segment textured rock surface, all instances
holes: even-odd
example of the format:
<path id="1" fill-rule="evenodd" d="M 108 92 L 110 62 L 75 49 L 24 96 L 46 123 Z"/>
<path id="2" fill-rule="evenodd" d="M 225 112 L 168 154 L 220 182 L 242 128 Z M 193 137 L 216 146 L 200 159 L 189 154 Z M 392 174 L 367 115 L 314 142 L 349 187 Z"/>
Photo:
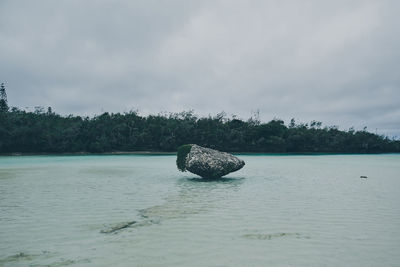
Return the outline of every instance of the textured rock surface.
<path id="1" fill-rule="evenodd" d="M 244 161 L 228 153 L 222 152 L 215 150 L 207 148 L 202 147 L 197 145 L 192 145 L 190 152 L 187 154 L 185 166 L 187 170 L 204 178 L 218 178 L 240 169 L 245 165 Z"/>

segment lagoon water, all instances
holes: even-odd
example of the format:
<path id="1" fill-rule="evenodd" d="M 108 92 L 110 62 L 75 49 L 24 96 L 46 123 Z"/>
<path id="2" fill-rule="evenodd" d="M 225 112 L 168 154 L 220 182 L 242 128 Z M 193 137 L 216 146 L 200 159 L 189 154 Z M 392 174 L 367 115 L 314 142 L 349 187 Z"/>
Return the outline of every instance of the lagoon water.
<path id="1" fill-rule="evenodd" d="M 0 157 L 0 266 L 400 266 L 400 155 L 238 155 L 247 162 L 243 169 L 224 178 L 210 181 L 201 179 L 192 174 L 177 172 L 174 155 L 129 155 L 39 156 Z M 130 222 L 128 228 L 112 231 Z"/>

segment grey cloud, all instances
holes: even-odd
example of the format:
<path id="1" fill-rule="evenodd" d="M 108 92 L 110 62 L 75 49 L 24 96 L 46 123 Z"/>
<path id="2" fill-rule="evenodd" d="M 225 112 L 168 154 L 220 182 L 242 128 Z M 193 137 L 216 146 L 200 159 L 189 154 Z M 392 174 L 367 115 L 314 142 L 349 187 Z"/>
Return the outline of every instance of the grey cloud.
<path id="1" fill-rule="evenodd" d="M 215 114 L 223 110 L 230 114 L 236 114 L 243 118 L 249 117 L 252 111 L 259 109 L 262 119 L 267 120 L 277 117 L 287 120 L 293 117 L 301 121 L 319 120 L 329 125 L 339 125 L 344 129 L 353 126 L 359 129 L 365 126 L 384 134 L 400 135 L 399 107 L 400 103 L 400 24 L 397 13 L 400 7 L 396 1 L 230 1 L 1 1 L 0 6 L 0 79 L 6 82 L 10 104 L 21 107 L 42 105 L 49 106 L 64 114 L 92 115 L 104 111 L 118 112 L 138 108 L 142 113 L 175 112 L 191 109 L 202 115 Z"/>

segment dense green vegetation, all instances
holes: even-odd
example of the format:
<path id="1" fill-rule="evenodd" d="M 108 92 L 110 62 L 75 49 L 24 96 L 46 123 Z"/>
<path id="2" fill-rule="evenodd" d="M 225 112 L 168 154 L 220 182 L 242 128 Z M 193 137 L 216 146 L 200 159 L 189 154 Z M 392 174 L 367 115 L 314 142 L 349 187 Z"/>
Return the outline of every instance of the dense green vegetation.
<path id="1" fill-rule="evenodd" d="M 76 116 L 61 116 L 54 113 L 49 109 L 46 113 L 41 108 L 33 112 L 28 112 L 14 108 L 9 111 L 0 113 L 0 153 L 21 152 L 56 152 L 98 152 L 121 151 L 176 151 L 180 145 L 194 143 L 199 145 L 226 151 L 255 152 L 318 152 L 363 153 L 400 152 L 400 141 L 377 135 L 364 130 L 360 131 L 341 131 L 336 127 L 321 127 L 320 123 L 302 124 L 295 124 L 293 120 L 287 127 L 282 120 L 273 120 L 267 123 L 261 123 L 251 118 L 246 121 L 238 119 L 229 119 L 221 115 L 213 117 L 206 117 L 198 118 L 191 112 L 184 112 L 177 114 L 141 116 L 136 112 L 110 114 L 104 113 L 93 118 Z"/>
<path id="2" fill-rule="evenodd" d="M 3 113 L 8 111 L 7 95 L 6 92 L 4 84 L 5 83 L 1 83 L 0 88 L 0 113 Z"/>
<path id="3" fill-rule="evenodd" d="M 69 116 L 62 116 L 54 113 L 51 109 L 36 108 L 35 112 L 29 112 L 15 108 L 8 108 L 5 90 L 0 100 L 0 153 L 26 152 L 39 153 L 86 152 L 137 151 L 176 151 L 178 147 L 184 144 L 195 144 L 220 150 L 235 152 L 305 152 L 364 153 L 400 152 L 400 141 L 377 135 L 364 130 L 358 132 L 351 129 L 343 132 L 336 127 L 322 127 L 320 122 L 302 123 L 298 124 L 293 120 L 286 126 L 282 120 L 275 119 L 267 123 L 262 123 L 253 117 L 245 121 L 237 118 L 228 118 L 222 114 L 206 117 L 197 117 L 192 111 L 162 115 L 156 115 L 142 116 L 134 111 L 122 114 L 106 113 L 93 117 Z"/>

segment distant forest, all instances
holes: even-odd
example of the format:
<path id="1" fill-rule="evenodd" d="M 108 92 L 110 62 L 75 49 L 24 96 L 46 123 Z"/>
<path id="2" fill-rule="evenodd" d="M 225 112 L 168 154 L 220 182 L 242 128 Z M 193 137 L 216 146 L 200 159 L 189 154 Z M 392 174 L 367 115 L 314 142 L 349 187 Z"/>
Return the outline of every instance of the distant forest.
<path id="1" fill-rule="evenodd" d="M 55 153 L 88 152 L 94 153 L 120 151 L 150 151 L 173 152 L 181 145 L 190 143 L 230 152 L 302 153 L 377 153 L 400 152 L 400 141 L 369 132 L 365 129 L 357 131 L 351 128 L 347 131 L 339 130 L 337 126 L 323 127 L 321 122 L 313 121 L 308 124 L 302 123 L 296 123 L 293 118 L 287 125 L 281 119 L 274 119 L 264 124 L 255 116 L 245 120 L 233 117 L 229 119 L 223 112 L 214 116 L 202 117 L 196 116 L 193 111 L 177 113 L 142 116 L 136 111 L 124 113 L 105 113 L 92 117 L 70 116 L 62 116 L 53 112 L 51 108 L 46 109 L 38 107 L 33 113 L 14 107 L 8 107 L 4 85 L 2 83 L 0 91 L 0 153 Z"/>

